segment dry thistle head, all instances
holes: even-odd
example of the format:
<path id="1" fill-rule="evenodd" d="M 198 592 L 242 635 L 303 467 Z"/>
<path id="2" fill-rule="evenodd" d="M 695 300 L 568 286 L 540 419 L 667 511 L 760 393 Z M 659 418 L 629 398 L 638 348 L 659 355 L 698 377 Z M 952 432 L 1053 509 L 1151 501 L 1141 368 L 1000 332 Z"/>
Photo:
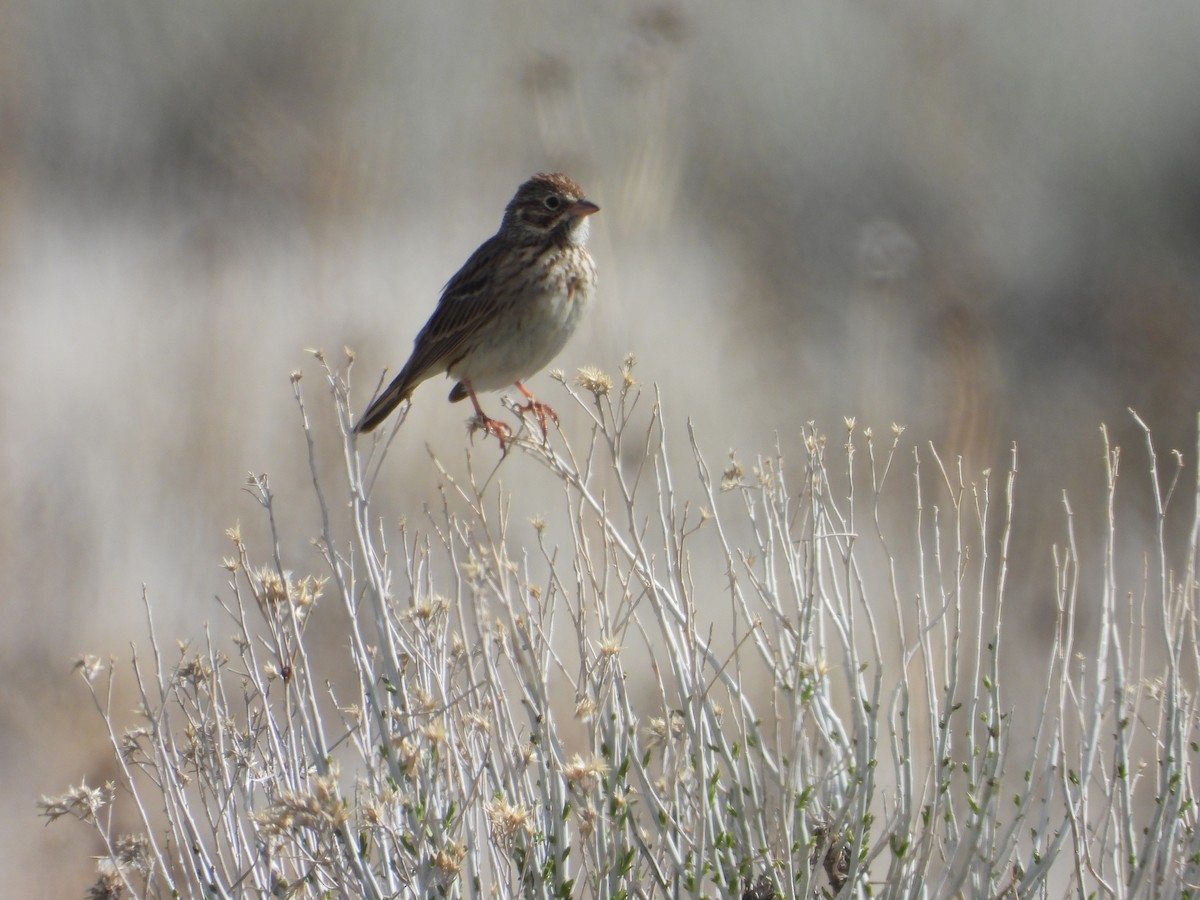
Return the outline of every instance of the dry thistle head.
<path id="1" fill-rule="evenodd" d="M 613 387 L 612 379 L 605 372 L 593 367 L 583 367 L 578 370 L 576 378 L 576 385 L 589 392 L 596 398 L 608 395 Z"/>
<path id="2" fill-rule="evenodd" d="M 441 879 L 448 884 L 456 880 L 461 872 L 461 864 L 466 855 L 466 846 L 464 842 L 458 842 L 445 849 L 439 850 L 434 859 L 434 863 L 439 871 Z"/>
<path id="3" fill-rule="evenodd" d="M 114 849 L 118 866 L 142 873 L 148 872 L 151 867 L 149 841 L 145 834 L 126 834 L 118 837 Z"/>
<path id="4" fill-rule="evenodd" d="M 142 742 L 153 734 L 147 725 L 124 730 L 121 740 L 121 756 L 128 761 L 144 761 L 147 757 Z"/>
<path id="5" fill-rule="evenodd" d="M 817 658 L 815 662 L 806 663 L 800 664 L 799 671 L 803 678 L 820 681 L 827 677 L 832 667 L 824 656 Z"/>
<path id="6" fill-rule="evenodd" d="M 629 353 L 624 358 L 621 369 L 623 385 L 623 391 L 627 391 L 637 385 L 636 379 L 633 375 L 633 370 L 636 364 L 636 358 L 633 353 Z"/>
<path id="7" fill-rule="evenodd" d="M 304 618 L 320 597 L 327 579 L 323 576 L 308 576 L 298 579 L 293 579 L 290 572 L 281 573 L 269 566 L 265 566 L 249 574 L 251 587 L 256 598 L 264 610 L 279 609 L 290 603 L 299 617 Z"/>
<path id="8" fill-rule="evenodd" d="M 469 558 L 460 564 L 460 570 L 469 583 L 475 584 L 481 581 L 486 573 L 484 567 L 478 558 L 472 553 Z"/>
<path id="9" fill-rule="evenodd" d="M 337 768 L 332 768 L 327 775 L 311 777 L 309 790 L 296 792 L 282 791 L 274 803 L 264 811 L 251 815 L 267 836 L 281 836 L 300 828 L 308 828 L 328 833 L 340 828 L 349 818 L 349 811 L 337 788 Z"/>
<path id="10" fill-rule="evenodd" d="M 600 817 L 595 810 L 588 807 L 582 807 L 576 811 L 579 820 L 578 827 L 580 836 L 586 839 L 594 833 L 596 825 Z"/>
<path id="11" fill-rule="evenodd" d="M 492 727 L 490 721 L 481 713 L 477 711 L 469 711 L 464 718 L 468 731 L 486 734 L 490 732 Z"/>
<path id="12" fill-rule="evenodd" d="M 404 737 L 397 740 L 393 739 L 392 745 L 396 753 L 400 768 L 410 778 L 414 777 L 418 770 L 424 755 L 418 742 L 411 737 Z"/>
<path id="13" fill-rule="evenodd" d="M 536 745 L 532 742 L 527 742 L 524 746 L 518 750 L 515 759 L 516 764 L 519 769 L 525 769 L 531 764 L 536 754 Z"/>
<path id="14" fill-rule="evenodd" d="M 79 786 L 70 788 L 62 794 L 55 797 L 43 796 L 38 802 L 42 815 L 52 821 L 64 815 L 73 815 L 82 821 L 94 821 L 96 812 L 110 802 L 115 793 L 115 785 L 107 782 L 104 788 L 90 788 L 82 781 Z"/>
<path id="15" fill-rule="evenodd" d="M 450 604 L 447 599 L 439 595 L 435 595 L 428 599 L 422 599 L 404 613 L 405 617 L 415 621 L 419 621 L 426 624 L 441 621 L 449 611 Z"/>
<path id="16" fill-rule="evenodd" d="M 485 810 L 491 827 L 493 840 L 504 849 L 510 850 L 520 837 L 532 838 L 534 831 L 530 821 L 531 811 L 526 807 L 507 803 L 503 798 L 497 797 L 486 805 Z"/>
<path id="17" fill-rule="evenodd" d="M 658 744 L 664 744 L 669 740 L 675 740 L 681 738 L 685 731 L 685 721 L 682 711 L 673 708 L 666 718 L 653 717 L 649 720 L 647 728 L 651 746 Z"/>
<path id="18" fill-rule="evenodd" d="M 72 671 L 79 671 L 88 683 L 92 683 L 101 670 L 102 666 L 101 660 L 98 656 L 91 654 L 85 654 L 74 661 L 72 667 Z"/>
<path id="19" fill-rule="evenodd" d="M 745 472 L 743 466 L 736 458 L 735 451 L 730 450 L 729 456 L 730 464 L 723 473 L 720 491 L 725 492 L 733 490 L 738 487 L 743 485 L 743 481 Z"/>
<path id="20" fill-rule="evenodd" d="M 670 730 L 666 719 L 661 717 L 651 717 L 647 722 L 644 731 L 646 738 L 646 744 L 647 748 L 652 748 L 663 745 L 666 743 L 670 736 Z"/>
<path id="21" fill-rule="evenodd" d="M 591 697 L 583 696 L 578 699 L 575 706 L 575 718 L 581 721 L 590 721 L 596 711 L 597 705 Z"/>
<path id="22" fill-rule="evenodd" d="M 425 724 L 420 730 L 422 734 L 429 743 L 435 745 L 445 745 L 448 735 L 445 723 L 440 719 L 436 719 Z"/>
<path id="23" fill-rule="evenodd" d="M 86 894 L 87 900 L 118 900 L 126 896 L 125 879 L 113 862 L 105 857 L 97 861 L 98 878 L 88 889 Z"/>
<path id="24" fill-rule="evenodd" d="M 186 658 L 180 662 L 175 674 L 176 683 L 188 683 L 196 688 L 209 683 L 214 673 L 214 666 L 208 658 L 196 654 L 190 658 Z M 218 659 L 217 664 L 221 664 L 224 660 Z"/>
<path id="25" fill-rule="evenodd" d="M 594 755 L 589 760 L 585 760 L 580 754 L 576 754 L 563 768 L 563 773 L 567 780 L 570 787 L 582 793 L 587 793 L 594 789 L 609 769 L 605 761 Z"/>

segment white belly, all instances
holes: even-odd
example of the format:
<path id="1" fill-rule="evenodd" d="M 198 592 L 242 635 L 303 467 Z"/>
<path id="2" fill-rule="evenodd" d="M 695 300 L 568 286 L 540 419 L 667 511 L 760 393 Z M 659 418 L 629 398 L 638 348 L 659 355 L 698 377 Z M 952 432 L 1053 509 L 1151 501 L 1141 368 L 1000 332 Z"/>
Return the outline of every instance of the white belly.
<path id="1" fill-rule="evenodd" d="M 460 381 L 468 382 L 475 391 L 499 390 L 531 376 L 546 367 L 561 351 L 584 317 L 594 291 L 595 277 L 588 259 L 589 277 L 579 280 L 559 291 L 552 291 L 530 296 L 512 315 L 511 321 L 506 325 L 498 325 L 491 338 L 481 340 L 474 350 L 449 369 L 449 374 Z"/>

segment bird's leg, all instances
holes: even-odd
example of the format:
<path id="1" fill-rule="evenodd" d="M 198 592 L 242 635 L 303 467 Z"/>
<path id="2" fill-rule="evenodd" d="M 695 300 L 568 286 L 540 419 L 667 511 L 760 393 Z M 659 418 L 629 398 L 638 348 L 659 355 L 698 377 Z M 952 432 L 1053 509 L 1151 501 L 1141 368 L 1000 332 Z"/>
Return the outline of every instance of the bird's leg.
<path id="1" fill-rule="evenodd" d="M 536 400 L 530 391 L 529 392 L 521 382 L 515 382 L 516 387 L 522 392 L 528 402 L 517 406 L 517 410 L 521 415 L 531 412 L 535 414 L 539 422 L 544 438 L 548 437 L 547 418 L 553 419 L 556 426 L 560 423 L 556 413 L 549 405 Z"/>
<path id="2" fill-rule="evenodd" d="M 467 392 L 476 413 L 476 419 L 471 428 L 480 427 L 486 433 L 490 433 L 495 435 L 499 441 L 501 450 L 505 452 L 507 439 L 511 436 L 511 428 L 506 424 L 490 418 L 483 411 L 473 390 L 467 387 Z"/>

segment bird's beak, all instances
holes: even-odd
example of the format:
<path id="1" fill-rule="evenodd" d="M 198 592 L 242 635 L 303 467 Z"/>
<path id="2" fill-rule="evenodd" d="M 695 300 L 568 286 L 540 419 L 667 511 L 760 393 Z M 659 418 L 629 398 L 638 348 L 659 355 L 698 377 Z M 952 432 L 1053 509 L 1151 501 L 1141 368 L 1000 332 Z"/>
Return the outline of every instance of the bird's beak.
<path id="1" fill-rule="evenodd" d="M 599 211 L 600 207 L 592 201 L 585 199 L 580 199 L 573 204 L 570 210 L 572 216 L 578 218 L 583 218 Z"/>

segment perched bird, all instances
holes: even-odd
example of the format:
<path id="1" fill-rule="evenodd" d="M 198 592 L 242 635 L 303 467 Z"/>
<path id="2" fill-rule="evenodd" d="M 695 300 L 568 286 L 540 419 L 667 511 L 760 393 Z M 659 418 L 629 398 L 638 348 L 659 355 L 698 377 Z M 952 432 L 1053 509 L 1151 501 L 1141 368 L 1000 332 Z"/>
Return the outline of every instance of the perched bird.
<path id="1" fill-rule="evenodd" d="M 484 432 L 496 435 L 503 450 L 511 428 L 485 415 L 475 393 L 515 384 L 527 400 L 518 410 L 535 414 L 545 436 L 547 417 L 559 421 L 551 407 L 537 401 L 521 382 L 547 365 L 560 351 L 580 323 L 597 285 L 594 263 L 585 246 L 589 228 L 588 217 L 600 210 L 573 180 L 562 174 L 538 174 L 522 184 L 506 208 L 498 233 L 482 244 L 445 286 L 436 309 L 415 340 L 412 354 L 394 380 L 370 405 L 353 429 L 357 434 L 373 430 L 426 379 L 444 371 L 457 380 L 448 397 L 454 403 L 469 396 Z"/>

